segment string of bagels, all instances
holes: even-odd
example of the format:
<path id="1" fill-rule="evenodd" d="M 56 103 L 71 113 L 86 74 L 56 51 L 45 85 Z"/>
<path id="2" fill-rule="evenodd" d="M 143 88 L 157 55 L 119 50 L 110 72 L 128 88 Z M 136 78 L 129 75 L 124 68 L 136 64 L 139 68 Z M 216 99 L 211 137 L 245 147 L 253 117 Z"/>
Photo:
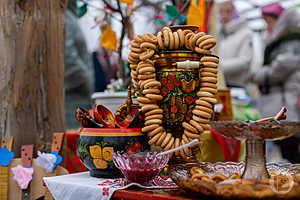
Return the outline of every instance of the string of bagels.
<path id="1" fill-rule="evenodd" d="M 130 53 L 128 57 L 128 62 L 130 63 L 132 83 L 136 90 L 140 90 L 142 94 L 138 94 L 137 101 L 145 116 L 145 125 L 141 130 L 149 136 L 149 145 L 155 144 L 164 150 L 168 150 L 187 143 L 196 138 L 199 139 L 202 132 L 210 129 L 209 121 L 213 112 L 213 105 L 217 103 L 215 96 L 217 92 L 217 76 L 219 59 L 211 54 L 211 49 L 216 45 L 216 41 L 214 37 L 201 32 L 196 33 L 190 30 L 184 30 L 180 29 L 173 31 L 168 27 L 163 27 L 156 36 L 149 34 L 136 35 L 131 43 Z M 200 69 L 199 67 L 200 81 L 200 88 L 197 94 L 198 98 L 195 102 L 196 105 L 193 110 L 192 119 L 188 122 L 183 122 L 182 124 L 184 131 L 181 138 L 175 138 L 171 133 L 167 133 L 162 126 L 163 110 L 158 106 L 163 97 L 161 94 L 161 83 L 156 80 L 156 69 L 152 58 L 156 51 L 167 50 L 179 50 L 186 49 L 205 55 L 200 58 Z M 185 148 L 175 153 L 175 156 L 185 158 L 192 155 L 191 148 Z"/>

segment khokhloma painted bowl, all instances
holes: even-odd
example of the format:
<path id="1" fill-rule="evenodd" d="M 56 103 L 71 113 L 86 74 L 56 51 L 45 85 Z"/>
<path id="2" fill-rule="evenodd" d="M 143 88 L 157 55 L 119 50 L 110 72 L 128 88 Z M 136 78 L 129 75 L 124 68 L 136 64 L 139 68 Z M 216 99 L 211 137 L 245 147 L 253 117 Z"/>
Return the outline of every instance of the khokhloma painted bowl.
<path id="1" fill-rule="evenodd" d="M 90 171 L 90 175 L 94 177 L 107 177 L 112 178 L 123 177 L 121 171 L 117 168 L 115 166 L 112 159 L 112 152 L 123 151 L 129 153 L 144 151 L 149 149 L 146 136 L 141 132 L 141 129 L 137 128 L 82 128 L 79 135 L 77 143 L 77 150 L 76 152 L 79 158 Z"/>

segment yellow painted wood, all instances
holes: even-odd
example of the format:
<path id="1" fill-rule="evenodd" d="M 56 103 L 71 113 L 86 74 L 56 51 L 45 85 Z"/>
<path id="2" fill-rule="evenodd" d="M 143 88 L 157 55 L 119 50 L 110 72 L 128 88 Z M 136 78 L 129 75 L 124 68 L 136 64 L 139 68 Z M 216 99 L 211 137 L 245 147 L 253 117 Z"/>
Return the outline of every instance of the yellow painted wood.
<path id="1" fill-rule="evenodd" d="M 0 166 L 0 199 L 3 200 L 7 200 L 8 198 L 8 184 L 9 176 L 8 171 L 9 173 L 9 168 L 4 166 Z"/>

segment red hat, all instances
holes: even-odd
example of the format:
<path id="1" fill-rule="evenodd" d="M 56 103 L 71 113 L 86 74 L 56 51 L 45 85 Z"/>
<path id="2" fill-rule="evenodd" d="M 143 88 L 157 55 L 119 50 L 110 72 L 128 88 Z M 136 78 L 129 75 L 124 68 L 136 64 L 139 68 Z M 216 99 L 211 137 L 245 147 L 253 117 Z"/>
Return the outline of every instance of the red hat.
<path id="1" fill-rule="evenodd" d="M 271 15 L 277 18 L 282 14 L 285 9 L 278 3 L 274 3 L 272 4 L 267 5 L 263 7 L 262 8 L 262 14 L 265 15 Z"/>

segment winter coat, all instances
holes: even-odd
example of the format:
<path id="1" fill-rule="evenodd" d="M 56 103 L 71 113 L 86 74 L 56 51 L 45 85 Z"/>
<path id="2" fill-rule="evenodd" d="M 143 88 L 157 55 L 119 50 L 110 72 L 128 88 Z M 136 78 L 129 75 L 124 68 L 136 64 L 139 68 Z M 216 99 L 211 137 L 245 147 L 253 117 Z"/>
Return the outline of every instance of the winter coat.
<path id="1" fill-rule="evenodd" d="M 288 108 L 287 119 L 290 121 L 300 121 L 300 117 L 298 101 L 300 94 L 300 19 L 300 13 L 295 9 L 289 9 L 282 14 L 276 23 L 273 32 L 266 37 L 265 41 L 266 47 L 264 53 L 264 64 L 254 75 L 253 79 L 259 86 L 261 93 L 261 95 L 259 107 L 262 117 L 274 116 L 280 109 L 283 105 Z"/>
<path id="2" fill-rule="evenodd" d="M 66 127 L 67 129 L 71 129 L 80 127 L 80 124 L 76 121 L 75 116 L 75 110 L 77 106 L 81 106 L 84 108 L 89 109 L 91 100 L 91 94 L 93 90 L 93 72 L 91 55 L 88 52 L 85 39 L 83 33 L 80 28 L 78 23 L 78 19 L 76 15 L 68 9 L 66 13 L 66 37 L 65 60 L 65 72 L 64 76 L 65 80 L 65 105 Z"/>
<path id="3" fill-rule="evenodd" d="M 234 86 L 245 87 L 247 80 L 253 53 L 252 46 L 252 32 L 247 23 L 247 19 L 242 17 L 233 20 L 226 24 L 222 25 L 218 35 L 219 39 L 219 47 L 220 67 L 223 69 L 227 85 Z"/>

